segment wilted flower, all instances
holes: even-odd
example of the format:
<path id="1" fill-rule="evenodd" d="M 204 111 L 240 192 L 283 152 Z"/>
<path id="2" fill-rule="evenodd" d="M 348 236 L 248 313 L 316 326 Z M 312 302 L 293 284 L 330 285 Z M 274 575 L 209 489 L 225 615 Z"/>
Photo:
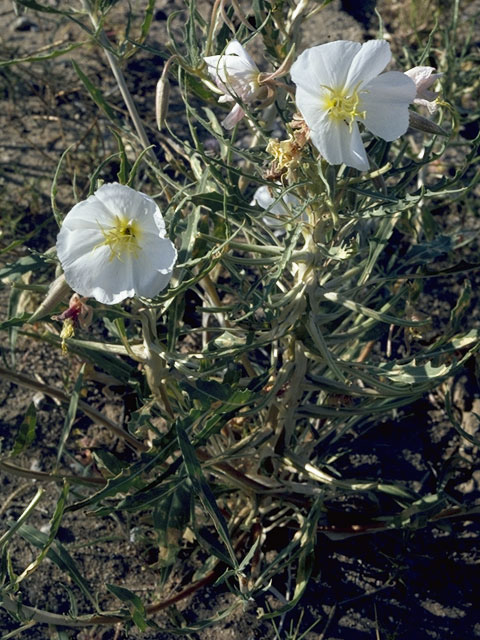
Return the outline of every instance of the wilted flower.
<path id="1" fill-rule="evenodd" d="M 308 49 L 301 54 L 291 68 L 291 76 L 297 86 L 296 97 L 297 106 L 311 131 L 311 140 L 329 164 L 345 164 L 360 170 L 368 170 L 369 163 L 361 138 L 358 123 L 362 123 L 371 133 L 387 141 L 396 139 L 407 131 L 409 120 L 408 105 L 415 99 L 416 90 L 414 82 L 403 73 L 392 71 L 379 75 L 391 59 L 390 45 L 384 40 L 372 40 L 364 44 L 347 41 L 336 41 Z"/>
<path id="2" fill-rule="evenodd" d="M 82 298 L 75 292 L 70 298 L 68 308 L 58 315 L 52 316 L 52 319 L 63 322 L 70 321 L 74 326 L 78 325 L 82 328 L 87 328 L 93 318 L 93 310 L 90 306 L 86 304 L 86 298 Z"/>
<path id="3" fill-rule="evenodd" d="M 259 85 L 259 70 L 255 63 L 241 44 L 234 39 L 227 45 L 224 54 L 203 58 L 207 64 L 207 69 L 217 85 L 224 95 L 219 98 L 219 102 L 231 102 L 239 99 L 244 103 L 250 103 L 257 99 L 262 97 L 265 88 Z M 223 126 L 227 129 L 231 129 L 242 119 L 246 112 L 238 102 L 222 122 Z"/>
<path id="4" fill-rule="evenodd" d="M 416 88 L 416 96 L 413 102 L 426 107 L 431 115 L 439 108 L 435 101 L 439 93 L 428 90 L 435 83 L 437 79 L 443 75 L 442 73 L 432 73 L 436 70 L 433 67 L 419 66 L 406 71 L 405 74 L 414 81 Z"/>
<path id="5" fill-rule="evenodd" d="M 270 167 L 265 175 L 266 179 L 278 180 L 280 178 L 286 178 L 287 182 L 294 182 L 296 173 L 302 159 L 302 153 L 303 147 L 308 143 L 308 129 L 303 121 L 303 127 L 296 130 L 284 140 L 270 139 L 265 150 L 273 157 Z"/>
<path id="6" fill-rule="evenodd" d="M 62 339 L 61 347 L 63 352 L 67 353 L 66 340 L 74 336 L 76 326 L 78 325 L 82 328 L 87 328 L 93 318 L 93 309 L 85 303 L 86 299 L 81 297 L 75 292 L 70 298 L 68 308 L 59 315 L 52 316 L 52 319 L 63 322 L 63 326 L 60 335 Z"/>
<path id="7" fill-rule="evenodd" d="M 57 239 L 57 253 L 64 270 L 66 280 L 73 290 L 83 296 L 93 297 L 101 303 L 112 304 L 136 295 L 152 298 L 166 287 L 171 277 L 177 254 L 174 244 L 166 237 L 164 220 L 155 202 L 148 196 L 123 185 L 113 183 L 104 185 L 86 200 L 75 205 L 65 218 Z"/>

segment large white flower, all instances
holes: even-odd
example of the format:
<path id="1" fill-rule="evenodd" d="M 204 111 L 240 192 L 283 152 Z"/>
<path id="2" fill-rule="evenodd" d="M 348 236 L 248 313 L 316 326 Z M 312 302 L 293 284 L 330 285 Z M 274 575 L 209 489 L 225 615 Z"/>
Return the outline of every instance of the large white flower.
<path id="1" fill-rule="evenodd" d="M 259 70 L 255 63 L 241 44 L 234 39 L 227 46 L 223 55 L 204 57 L 208 71 L 223 94 L 219 99 L 219 102 L 231 102 L 239 99 L 244 103 L 250 103 L 258 98 L 263 89 L 259 83 Z M 227 129 L 232 129 L 246 113 L 238 102 L 222 122 L 223 126 Z"/>
<path id="2" fill-rule="evenodd" d="M 368 170 L 369 164 L 361 138 L 358 122 L 362 123 L 371 133 L 387 141 L 394 140 L 406 132 L 409 121 L 408 106 L 416 96 L 415 83 L 403 73 L 392 71 L 379 75 L 391 59 L 390 45 L 384 40 L 371 40 L 364 44 L 347 41 L 336 41 L 308 49 L 301 54 L 292 66 L 290 75 L 297 86 L 296 104 L 311 131 L 311 140 L 329 164 L 345 164 L 360 170 Z"/>
<path id="3" fill-rule="evenodd" d="M 136 295 L 152 298 L 168 285 L 176 261 L 177 253 L 173 243 L 167 238 L 164 221 L 159 209 L 152 198 L 127 186 L 112 183 L 105 184 L 86 200 L 75 205 L 65 218 L 57 238 L 57 253 L 64 270 L 66 280 L 72 289 L 83 296 L 93 297 L 101 303 L 112 304 Z"/>

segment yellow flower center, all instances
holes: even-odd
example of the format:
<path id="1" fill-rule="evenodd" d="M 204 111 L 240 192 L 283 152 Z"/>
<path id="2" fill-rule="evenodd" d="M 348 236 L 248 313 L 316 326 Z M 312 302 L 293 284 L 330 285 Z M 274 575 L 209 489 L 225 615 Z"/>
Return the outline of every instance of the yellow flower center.
<path id="1" fill-rule="evenodd" d="M 101 246 L 105 245 L 109 247 L 111 252 L 110 260 L 117 258 L 121 261 L 124 254 L 131 254 L 137 259 L 140 250 L 139 241 L 141 234 L 141 228 L 137 221 L 129 219 L 124 216 L 116 215 L 114 221 L 114 225 L 107 230 L 99 225 L 105 241 L 96 246 Z"/>
<path id="2" fill-rule="evenodd" d="M 366 115 L 366 111 L 359 111 L 358 108 L 360 100 L 358 92 L 355 88 L 351 93 L 347 93 L 345 88 L 341 89 L 326 87 L 329 93 L 327 95 L 324 102 L 324 106 L 327 111 L 330 118 L 337 120 L 343 120 L 351 128 L 354 121 L 358 118 L 364 119 Z"/>

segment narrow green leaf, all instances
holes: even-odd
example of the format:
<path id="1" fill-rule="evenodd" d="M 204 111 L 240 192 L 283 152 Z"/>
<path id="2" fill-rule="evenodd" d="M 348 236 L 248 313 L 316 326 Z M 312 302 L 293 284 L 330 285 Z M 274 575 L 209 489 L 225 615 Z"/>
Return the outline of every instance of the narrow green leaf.
<path id="1" fill-rule="evenodd" d="M 427 319 L 420 321 L 416 321 L 399 318 L 383 312 L 379 312 L 369 308 L 364 305 L 344 297 L 334 291 L 321 294 L 324 299 L 337 303 L 348 309 L 359 313 L 365 316 L 376 320 L 380 322 L 401 326 L 413 327 L 424 326 L 431 321 Z"/>
<path id="2" fill-rule="evenodd" d="M 19 327 L 24 325 L 28 321 L 31 316 L 31 312 L 25 312 L 20 316 L 11 318 L 1 323 L 0 324 L 0 330 L 5 330 L 14 327 Z"/>
<path id="3" fill-rule="evenodd" d="M 63 545 L 56 539 L 48 550 L 46 557 L 56 564 L 60 569 L 68 574 L 72 580 L 80 589 L 86 598 L 92 603 L 96 610 L 98 610 L 98 605 L 93 595 L 93 590 L 90 584 L 81 574 L 75 562 Z M 48 540 L 48 536 L 33 527 L 29 525 L 23 524 L 19 530 L 19 534 L 29 543 L 39 548 L 43 548 L 46 544 Z"/>
<path id="4" fill-rule="evenodd" d="M 83 41 L 81 42 L 73 43 L 66 47 L 61 49 L 57 49 L 49 53 L 44 54 L 40 55 L 36 55 L 28 56 L 20 58 L 16 58 L 8 60 L 4 60 L 0 61 L 0 68 L 16 64 L 36 62 L 41 62 L 59 57 L 68 53 L 82 46 L 89 41 Z"/>
<path id="5" fill-rule="evenodd" d="M 222 414 L 233 409 L 237 409 L 245 405 L 252 396 L 252 392 L 248 390 L 242 390 L 232 391 L 232 387 L 229 385 L 222 384 L 212 380 L 208 381 L 199 379 L 195 381 L 186 380 L 182 382 L 181 386 L 189 393 L 190 397 L 200 401 L 202 407 L 209 408 L 215 403 L 219 403 L 218 409 Z"/>
<path id="6" fill-rule="evenodd" d="M 195 451 L 189 440 L 185 431 L 178 422 L 177 425 L 177 436 L 184 460 L 186 470 L 192 484 L 194 493 L 199 496 L 204 507 L 211 517 L 213 522 L 222 541 L 225 545 L 228 551 L 231 566 L 237 570 L 238 564 L 233 547 L 231 542 L 227 524 L 217 505 L 213 494 L 203 475 L 201 466 L 196 456 Z"/>
<path id="7" fill-rule="evenodd" d="M 51 13 L 68 17 L 68 18 L 74 22 L 83 30 L 92 35 L 92 32 L 84 25 L 82 21 L 76 18 L 77 12 L 70 11 L 57 9 L 53 7 L 49 6 L 45 4 L 41 4 L 35 0 L 15 0 L 21 5 L 39 12 Z"/>
<path id="8" fill-rule="evenodd" d="M 77 74 L 85 86 L 91 97 L 97 105 L 106 115 L 112 123 L 118 123 L 117 117 L 113 110 L 104 98 L 100 91 L 83 72 L 79 66 L 75 61 L 71 62 Z"/>
<path id="9" fill-rule="evenodd" d="M 392 234 L 397 223 L 400 219 L 400 213 L 383 218 L 380 224 L 377 232 L 374 237 L 370 242 L 370 250 L 368 259 L 358 283 L 360 285 L 365 284 L 368 280 L 376 264 L 381 253 L 387 245 L 388 241 Z"/>
<path id="10" fill-rule="evenodd" d="M 171 492 L 158 502 L 153 512 L 153 518 L 154 526 L 156 530 L 159 547 L 159 552 L 158 563 L 162 566 L 170 566 L 176 559 L 182 535 L 190 518 L 190 509 L 192 497 L 192 488 L 189 482 L 183 480 L 178 484 L 173 492 Z"/>
<path id="11" fill-rule="evenodd" d="M 120 154 L 120 152 L 115 152 L 105 158 L 102 162 L 97 165 L 95 169 L 92 173 L 90 177 L 90 185 L 89 189 L 88 196 L 92 195 L 95 191 L 97 187 L 97 182 L 105 168 L 107 166 L 114 160 L 116 160 Z"/>
<path id="12" fill-rule="evenodd" d="M 139 42 L 142 43 L 146 40 L 150 29 L 153 18 L 156 0 L 148 0 L 147 6 L 145 11 L 145 15 L 141 27 L 141 32 Z"/>
<path id="13" fill-rule="evenodd" d="M 189 0 L 188 4 L 189 6 L 189 16 L 185 27 L 186 35 L 185 39 L 187 47 L 190 62 L 192 67 L 196 67 L 200 59 L 199 44 L 199 40 L 196 31 L 196 14 L 197 12 L 195 0 Z"/>
<path id="14" fill-rule="evenodd" d="M 120 461 L 114 454 L 106 450 L 102 449 L 99 449 L 92 452 L 92 454 L 97 464 L 100 469 L 104 468 L 107 472 L 113 476 L 117 476 L 122 473 L 125 468 L 128 467 L 128 463 L 124 461 Z"/>
<path id="15" fill-rule="evenodd" d="M 120 167 L 117 176 L 119 183 L 123 185 L 127 183 L 127 177 L 130 170 L 130 164 L 127 157 L 123 141 L 121 137 L 115 129 L 110 128 L 111 133 L 113 134 L 116 139 L 119 150 L 120 162 Z"/>
<path id="16" fill-rule="evenodd" d="M 8 319 L 17 317 L 22 294 L 22 290 L 12 287 L 10 293 L 8 300 L 7 315 Z M 10 355 L 13 369 L 15 368 L 16 362 L 16 346 L 18 335 L 18 328 L 15 324 L 8 328 L 8 340 L 10 351 Z"/>
<path id="17" fill-rule="evenodd" d="M 142 631 L 147 629 L 146 615 L 145 606 L 139 597 L 131 591 L 123 587 L 107 583 L 106 584 L 107 589 L 120 600 L 128 605 L 132 616 L 132 619 L 138 628 Z"/>
<path id="18" fill-rule="evenodd" d="M 107 589 L 123 602 L 127 603 L 137 609 L 143 613 L 145 613 L 145 608 L 140 598 L 135 594 L 131 591 L 123 587 L 107 583 L 106 584 Z"/>
<path id="19" fill-rule="evenodd" d="M 73 618 L 76 618 L 78 614 L 78 606 L 76 598 L 74 593 L 72 589 L 66 585 L 60 582 L 60 585 L 67 593 L 69 600 L 70 606 L 68 614 Z"/>
<path id="20" fill-rule="evenodd" d="M 69 151 L 74 147 L 76 143 L 72 143 L 72 144 L 68 146 L 62 154 L 58 162 L 53 179 L 51 189 L 50 195 L 52 211 L 55 219 L 59 228 L 61 227 L 62 221 L 62 217 L 60 212 L 56 204 L 56 198 L 58 191 L 58 180 L 60 175 L 60 171 L 64 160 Z"/>
<path id="21" fill-rule="evenodd" d="M 24 523 L 34 510 L 41 499 L 43 495 L 44 491 L 42 488 L 39 488 L 34 496 L 23 512 L 20 516 L 0 538 L 0 551 L 3 551 L 3 548 L 16 532 L 25 526 Z"/>
<path id="22" fill-rule="evenodd" d="M 322 499 L 318 498 L 312 507 L 302 528 L 299 541 L 300 549 L 298 565 L 296 575 L 296 582 L 293 597 L 289 600 L 287 604 L 271 613 L 262 616 L 262 619 L 267 619 L 281 615 L 291 610 L 300 600 L 305 590 L 313 568 L 313 558 L 316 541 L 316 535 L 318 524 L 318 520 L 324 509 Z"/>
<path id="23" fill-rule="evenodd" d="M 48 264 L 45 258 L 35 253 L 23 257 L 14 263 L 7 265 L 0 269 L 0 280 L 15 281 L 23 274 L 33 270 L 37 272 L 43 267 L 47 266 Z"/>
<path id="24" fill-rule="evenodd" d="M 93 495 L 87 498 L 67 507 L 67 511 L 73 511 L 96 504 L 105 498 L 117 495 L 119 493 L 128 493 L 129 490 L 136 487 L 136 483 L 143 474 L 151 470 L 158 463 L 163 459 L 163 452 L 152 457 L 143 456 L 140 462 L 132 465 L 127 469 L 123 470 L 120 474 L 113 478 L 108 480 L 106 486 Z"/>
<path id="25" fill-rule="evenodd" d="M 472 291 L 471 282 L 465 278 L 462 289 L 455 306 L 451 311 L 450 316 L 450 324 L 453 332 L 458 331 L 461 321 L 470 305 L 472 296 Z"/>
<path id="26" fill-rule="evenodd" d="M 16 629 L 12 631 L 1 636 L 0 640 L 10 640 L 19 636 L 30 629 L 38 623 L 34 620 L 30 620 Z M 26 638 L 25 634 L 23 637 Z"/>
<path id="27" fill-rule="evenodd" d="M 76 417 L 79 397 L 83 384 L 83 376 L 85 368 L 85 364 L 83 364 L 81 368 L 73 389 L 68 409 L 58 444 L 57 455 L 57 466 L 59 465 L 63 452 L 73 424 Z"/>
<path id="28" fill-rule="evenodd" d="M 132 167 L 128 176 L 128 179 L 126 183 L 127 186 L 132 186 L 136 175 L 145 155 L 149 153 L 153 148 L 154 150 L 154 145 L 150 145 L 150 146 L 143 149 L 135 161 Z"/>
<path id="29" fill-rule="evenodd" d="M 69 487 L 67 483 L 65 483 L 55 509 L 55 511 L 50 522 L 50 528 L 49 533 L 42 548 L 40 553 L 35 560 L 30 563 L 18 577 L 17 582 L 19 583 L 33 573 L 40 565 L 47 554 L 54 540 L 60 526 L 65 508 L 67 497 L 68 497 Z"/>
<path id="30" fill-rule="evenodd" d="M 256 219 L 257 218 L 264 215 L 265 211 L 261 208 L 249 205 L 243 198 L 232 195 L 226 195 L 213 192 L 206 192 L 208 193 L 196 194 L 191 197 L 191 201 L 196 205 L 201 205 L 213 211 L 219 211 L 223 212 L 227 207 L 229 214 L 242 213 L 250 216 Z"/>

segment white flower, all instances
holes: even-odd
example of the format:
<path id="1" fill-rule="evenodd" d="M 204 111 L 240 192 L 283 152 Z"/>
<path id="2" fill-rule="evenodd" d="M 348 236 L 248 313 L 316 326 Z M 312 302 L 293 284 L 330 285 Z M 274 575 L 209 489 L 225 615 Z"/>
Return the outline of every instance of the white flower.
<path id="1" fill-rule="evenodd" d="M 151 298 L 166 287 L 171 277 L 177 254 L 174 244 L 166 237 L 164 220 L 157 205 L 149 196 L 117 183 L 105 184 L 86 200 L 75 205 L 65 218 L 57 238 L 57 253 L 64 270 L 66 280 L 72 289 L 83 296 L 93 297 L 101 303 L 112 304 L 136 295 Z"/>
<path id="2" fill-rule="evenodd" d="M 416 88 L 416 96 L 413 103 L 426 106 L 430 114 L 432 114 L 439 108 L 435 101 L 439 93 L 428 90 L 435 83 L 437 79 L 443 75 L 442 73 L 432 73 L 436 70 L 432 67 L 418 66 L 407 71 L 404 73 L 414 81 Z"/>
<path id="3" fill-rule="evenodd" d="M 311 131 L 311 140 L 329 164 L 345 164 L 360 170 L 368 170 L 369 164 L 359 131 L 358 122 L 362 123 L 371 133 L 387 141 L 394 140 L 406 132 L 409 121 L 408 105 L 415 99 L 416 90 L 414 82 L 403 73 L 392 71 L 379 75 L 391 59 L 390 45 L 384 40 L 372 40 L 364 44 L 347 41 L 336 41 L 308 49 L 301 54 L 291 68 L 291 76 L 297 86 L 296 104 Z"/>
<path id="4" fill-rule="evenodd" d="M 258 78 L 260 73 L 255 63 L 243 47 L 238 41 L 234 40 L 227 45 L 224 54 L 205 57 L 208 72 L 213 78 L 216 84 L 224 94 L 219 98 L 219 102 L 231 102 L 239 99 L 244 103 L 250 103 L 259 97 L 262 88 L 259 84 Z M 246 113 L 238 102 L 222 122 L 223 126 L 227 129 L 232 129 Z"/>
<path id="5" fill-rule="evenodd" d="M 263 185 L 256 190 L 252 200 L 252 205 L 257 205 L 271 213 L 281 216 L 291 216 L 291 207 L 298 207 L 300 204 L 298 197 L 291 193 L 287 193 L 281 197 L 281 199 L 276 198 L 272 195 L 272 191 L 267 185 Z M 284 223 L 277 218 L 268 215 L 263 217 L 263 221 L 270 226 L 278 230 L 284 230 Z M 305 220 L 305 213 L 301 218 Z"/>

